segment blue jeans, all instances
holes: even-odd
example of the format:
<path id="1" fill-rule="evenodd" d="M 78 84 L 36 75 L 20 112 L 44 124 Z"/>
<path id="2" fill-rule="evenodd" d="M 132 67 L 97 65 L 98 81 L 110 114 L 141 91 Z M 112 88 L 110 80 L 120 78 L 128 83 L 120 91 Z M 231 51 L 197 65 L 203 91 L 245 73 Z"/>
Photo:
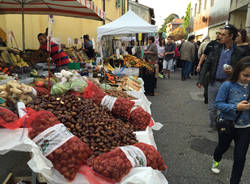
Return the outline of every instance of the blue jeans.
<path id="1" fill-rule="evenodd" d="M 208 87 L 208 107 L 210 122 L 210 127 L 214 127 L 216 124 L 217 110 L 215 108 L 215 102 L 217 94 L 222 83 L 217 81 L 216 80 L 213 84 L 209 84 Z"/>
<path id="2" fill-rule="evenodd" d="M 189 73 L 190 74 L 192 69 L 193 63 L 194 62 L 190 61 L 183 60 L 182 71 L 182 78 L 187 79 L 185 78 L 189 77 Z"/>

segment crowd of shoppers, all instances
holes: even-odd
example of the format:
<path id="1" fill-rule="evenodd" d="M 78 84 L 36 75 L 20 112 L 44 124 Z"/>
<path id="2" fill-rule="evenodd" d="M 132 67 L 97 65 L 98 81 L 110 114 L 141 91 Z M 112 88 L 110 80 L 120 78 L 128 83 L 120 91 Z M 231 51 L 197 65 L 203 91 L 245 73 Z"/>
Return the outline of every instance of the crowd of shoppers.
<path id="1" fill-rule="evenodd" d="M 203 96 L 208 98 L 208 107 L 210 123 L 210 127 L 218 132 L 218 144 L 215 149 L 213 157 L 212 172 L 217 174 L 220 172 L 219 165 L 224 153 L 228 150 L 233 139 L 235 143 L 234 150 L 234 161 L 230 180 L 230 184 L 239 184 L 243 171 L 250 140 L 250 105 L 249 101 L 250 89 L 250 49 L 245 29 L 238 30 L 232 25 L 228 24 L 221 28 L 216 33 L 216 40 L 204 40 L 200 47 L 198 54 L 199 54 L 200 58 L 196 71 L 200 73 L 199 79 L 197 85 L 200 89 L 203 85 L 207 94 Z"/>

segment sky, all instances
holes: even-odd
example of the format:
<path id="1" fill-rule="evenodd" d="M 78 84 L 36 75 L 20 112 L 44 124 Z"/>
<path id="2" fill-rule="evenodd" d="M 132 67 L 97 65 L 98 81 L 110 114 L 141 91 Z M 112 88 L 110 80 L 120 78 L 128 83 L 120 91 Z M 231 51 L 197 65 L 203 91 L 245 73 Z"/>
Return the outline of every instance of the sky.
<path id="1" fill-rule="evenodd" d="M 156 23 L 159 29 L 163 23 L 165 18 L 172 13 L 179 15 L 179 17 L 185 16 L 185 12 L 190 1 L 191 0 L 138 0 L 139 4 L 140 3 L 155 9 L 154 10 Z"/>

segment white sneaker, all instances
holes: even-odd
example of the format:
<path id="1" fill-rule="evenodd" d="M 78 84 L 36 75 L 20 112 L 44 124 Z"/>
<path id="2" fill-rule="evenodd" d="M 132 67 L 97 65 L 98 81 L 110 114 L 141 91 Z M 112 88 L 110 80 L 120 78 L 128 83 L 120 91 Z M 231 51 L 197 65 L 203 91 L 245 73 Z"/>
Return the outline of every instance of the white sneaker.
<path id="1" fill-rule="evenodd" d="M 220 169 L 218 168 L 219 166 L 219 162 L 213 161 L 212 167 L 211 170 L 213 173 L 218 174 L 220 173 Z"/>

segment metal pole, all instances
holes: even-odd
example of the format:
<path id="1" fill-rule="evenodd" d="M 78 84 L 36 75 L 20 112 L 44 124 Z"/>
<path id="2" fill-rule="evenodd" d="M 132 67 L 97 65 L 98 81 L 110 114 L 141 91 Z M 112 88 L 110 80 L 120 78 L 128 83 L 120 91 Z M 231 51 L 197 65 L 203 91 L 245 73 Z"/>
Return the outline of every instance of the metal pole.
<path id="1" fill-rule="evenodd" d="M 22 40 L 23 44 L 22 42 L 23 50 L 24 52 L 25 49 L 25 34 L 24 29 L 25 31 L 24 26 L 24 0 L 21 1 L 22 11 Z"/>

